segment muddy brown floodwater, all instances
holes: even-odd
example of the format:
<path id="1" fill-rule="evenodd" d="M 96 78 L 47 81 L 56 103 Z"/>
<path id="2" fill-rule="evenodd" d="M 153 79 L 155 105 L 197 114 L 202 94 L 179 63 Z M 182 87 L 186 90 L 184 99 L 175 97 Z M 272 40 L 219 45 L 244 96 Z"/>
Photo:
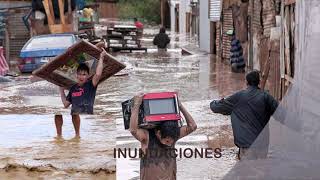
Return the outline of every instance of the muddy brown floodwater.
<path id="1" fill-rule="evenodd" d="M 64 120 L 63 133 L 63 139 L 54 139 L 55 135 L 54 124 L 52 115 L 40 115 L 24 114 L 22 115 L 0 115 L 0 122 L 1 131 L 0 136 L 0 179 L 22 179 L 20 178 L 31 179 L 39 178 L 48 179 L 75 179 L 79 178 L 96 179 L 115 179 L 115 161 L 112 157 L 112 150 L 115 145 L 115 129 L 114 120 L 103 118 L 100 116 L 82 116 L 81 133 L 81 139 L 73 139 L 74 135 L 71 117 L 66 115 Z"/>
<path id="2" fill-rule="evenodd" d="M 187 44 L 193 44 L 192 39 L 178 35 L 172 35 L 176 41 L 172 43 L 167 53 L 160 54 L 155 50 L 146 53 L 118 54 L 117 57 L 127 64 L 128 68 L 132 69 L 127 77 L 120 77 L 117 89 L 121 89 L 115 94 L 125 100 L 140 92 L 177 91 L 180 99 L 193 116 L 198 126 L 197 131 L 177 142 L 176 148 L 181 149 L 194 148 L 220 148 L 223 150 L 221 158 L 177 158 L 177 164 L 178 168 L 177 179 L 220 179 L 232 168 L 236 161 L 236 154 L 237 150 L 234 146 L 231 126 L 229 117 L 212 113 L 209 107 L 210 101 L 230 94 L 245 87 L 244 78 L 244 74 L 237 74 L 230 72 L 230 66 L 218 60 L 213 56 L 204 54 L 199 54 L 188 56 L 182 56 L 181 51 L 178 47 Z M 140 161 L 138 158 L 124 158 L 122 157 L 117 159 L 117 179 L 123 180 L 132 179 L 139 179 Z M 122 115 L 118 104 L 118 112 L 116 121 L 118 130 L 117 143 L 117 148 L 139 148 L 139 142 L 133 138 L 129 132 L 124 130 Z"/>
<path id="3" fill-rule="evenodd" d="M 180 47 L 186 45 L 196 45 L 197 41 L 189 37 L 171 33 L 171 43 L 167 53 L 159 54 L 152 44 L 152 38 L 158 29 L 145 30 L 146 34 L 143 40 L 143 45 L 149 48 L 147 53 L 140 52 L 130 53 L 120 53 L 114 54 L 119 60 L 127 65 L 124 71 L 127 75 L 112 77 L 98 87 L 95 106 L 95 116 L 82 116 L 81 137 L 80 141 L 72 139 L 73 135 L 73 128 L 68 109 L 63 109 L 60 100 L 57 87 L 45 81 L 31 82 L 28 75 L 21 76 L 10 83 L 0 84 L 0 143 L 0 179 L 14 179 L 15 176 L 29 178 L 42 177 L 46 179 L 114 179 L 116 174 L 118 180 L 139 179 L 139 159 L 121 158 L 113 159 L 113 148 L 131 148 L 139 147 L 139 143 L 131 136 L 129 132 L 124 130 L 121 108 L 121 102 L 130 98 L 139 92 L 177 91 L 179 98 L 193 116 L 198 126 L 197 131 L 178 141 L 177 148 L 203 148 L 210 147 L 223 149 L 222 157 L 209 159 L 201 158 L 178 158 L 178 170 L 177 175 L 178 179 L 221 179 L 235 163 L 236 149 L 233 144 L 232 133 L 229 117 L 212 113 L 209 108 L 210 101 L 230 94 L 245 87 L 244 80 L 244 74 L 231 73 L 229 65 L 218 60 L 213 56 L 203 53 L 187 56 L 182 56 Z M 58 111 L 65 114 L 64 129 L 64 140 L 54 140 L 55 132 L 52 114 Z"/>

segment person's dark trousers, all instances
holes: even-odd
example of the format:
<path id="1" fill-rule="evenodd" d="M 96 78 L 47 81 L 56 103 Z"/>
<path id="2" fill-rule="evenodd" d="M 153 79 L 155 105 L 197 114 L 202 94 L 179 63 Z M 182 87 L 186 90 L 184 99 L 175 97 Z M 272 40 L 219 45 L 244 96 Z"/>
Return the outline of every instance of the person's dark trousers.
<path id="1" fill-rule="evenodd" d="M 238 160 L 252 160 L 263 159 L 267 158 L 268 150 L 267 148 L 265 149 L 246 148 L 239 148 L 238 155 L 237 153 Z"/>

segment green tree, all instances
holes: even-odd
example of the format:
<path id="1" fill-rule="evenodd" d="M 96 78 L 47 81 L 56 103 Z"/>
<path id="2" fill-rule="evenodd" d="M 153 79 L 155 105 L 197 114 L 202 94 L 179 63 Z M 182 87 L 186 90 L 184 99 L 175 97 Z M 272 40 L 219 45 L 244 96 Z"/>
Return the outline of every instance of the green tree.
<path id="1" fill-rule="evenodd" d="M 160 1 L 158 0 L 119 0 L 118 6 L 119 8 L 119 17 L 123 19 L 131 19 L 135 17 L 140 18 L 138 19 L 143 19 L 144 21 L 151 22 L 159 24 L 161 20 L 160 13 Z"/>

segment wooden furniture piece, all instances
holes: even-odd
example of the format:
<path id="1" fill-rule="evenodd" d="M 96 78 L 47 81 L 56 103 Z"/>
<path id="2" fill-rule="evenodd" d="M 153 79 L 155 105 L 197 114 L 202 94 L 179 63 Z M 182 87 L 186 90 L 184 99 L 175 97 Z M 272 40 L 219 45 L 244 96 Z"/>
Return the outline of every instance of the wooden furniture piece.
<path id="1" fill-rule="evenodd" d="M 134 26 L 122 25 L 116 25 L 112 27 L 109 27 L 107 30 L 106 40 L 108 45 L 108 50 L 117 51 L 128 51 L 130 52 L 135 51 L 139 51 L 143 50 L 143 51 L 147 52 L 147 48 L 145 48 L 141 47 L 141 38 L 139 30 Z"/>
<path id="2" fill-rule="evenodd" d="M 90 43 L 82 40 L 68 48 L 66 52 L 56 57 L 52 60 L 40 68 L 33 72 L 33 74 L 61 87 L 71 88 L 72 85 L 76 84 L 76 81 L 69 76 L 66 76 L 60 73 L 59 73 L 58 69 L 71 62 L 72 63 L 72 59 L 77 58 L 79 54 L 84 53 L 98 60 L 102 51 L 102 50 Z M 104 66 L 103 70 L 102 77 L 99 82 L 100 83 L 112 76 L 126 67 L 123 63 L 119 62 L 116 58 L 109 54 L 108 53 L 104 60 Z M 91 69 L 90 78 L 92 78 L 94 74 L 95 69 Z"/>
<path id="3" fill-rule="evenodd" d="M 59 7 L 60 21 L 61 24 L 57 24 L 55 23 L 55 19 L 53 5 L 51 0 L 43 0 L 43 3 L 47 17 L 48 21 L 49 28 L 51 33 L 60 33 L 73 32 L 73 24 L 71 23 L 67 23 L 65 18 L 64 9 L 65 0 L 58 0 Z M 69 17 L 70 17 L 72 13 L 71 10 L 71 0 L 68 0 L 69 6 L 68 11 Z M 70 19 L 69 21 L 71 21 Z"/>

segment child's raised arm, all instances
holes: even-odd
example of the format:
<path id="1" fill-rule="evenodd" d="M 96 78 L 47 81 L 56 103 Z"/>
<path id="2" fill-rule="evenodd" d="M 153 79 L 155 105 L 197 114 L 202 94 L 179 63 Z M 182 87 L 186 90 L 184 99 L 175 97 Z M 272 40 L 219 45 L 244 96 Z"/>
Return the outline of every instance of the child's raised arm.
<path id="1" fill-rule="evenodd" d="M 96 73 L 93 78 L 92 81 L 94 87 L 95 85 L 95 88 L 98 84 L 102 75 L 103 67 L 103 62 L 104 58 L 107 54 L 107 53 L 102 47 L 102 52 L 101 52 L 97 67 L 96 68 Z"/>

